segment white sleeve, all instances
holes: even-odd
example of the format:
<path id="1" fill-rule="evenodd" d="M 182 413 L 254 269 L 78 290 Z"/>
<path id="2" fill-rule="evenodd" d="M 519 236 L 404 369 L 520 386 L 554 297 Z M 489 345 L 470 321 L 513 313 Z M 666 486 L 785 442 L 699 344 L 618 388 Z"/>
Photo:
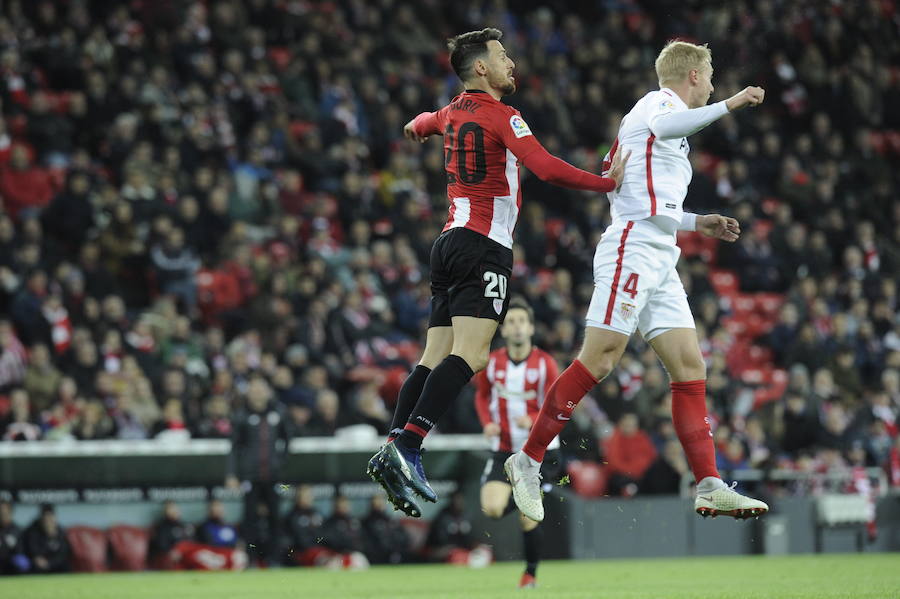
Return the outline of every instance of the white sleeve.
<path id="1" fill-rule="evenodd" d="M 697 214 L 687 212 L 683 212 L 681 222 L 677 230 L 690 231 L 696 231 L 696 226 Z"/>
<path id="2" fill-rule="evenodd" d="M 717 103 L 693 109 L 678 111 L 665 109 L 667 104 L 671 105 L 671 102 L 664 102 L 649 116 L 648 123 L 651 132 L 659 139 L 674 139 L 692 135 L 728 113 L 725 100 Z"/>

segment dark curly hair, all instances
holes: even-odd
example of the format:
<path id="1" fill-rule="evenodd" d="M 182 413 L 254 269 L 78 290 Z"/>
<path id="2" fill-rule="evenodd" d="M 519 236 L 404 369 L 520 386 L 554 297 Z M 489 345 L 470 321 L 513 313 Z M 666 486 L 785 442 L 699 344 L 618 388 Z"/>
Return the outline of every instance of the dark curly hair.
<path id="1" fill-rule="evenodd" d="M 491 40 L 500 40 L 503 34 L 500 30 L 493 28 L 485 28 L 481 30 L 469 32 L 448 39 L 447 46 L 450 53 L 450 62 L 457 76 L 464 81 L 471 77 L 472 73 L 471 69 L 475 59 L 482 57 L 488 53 L 487 42 Z"/>

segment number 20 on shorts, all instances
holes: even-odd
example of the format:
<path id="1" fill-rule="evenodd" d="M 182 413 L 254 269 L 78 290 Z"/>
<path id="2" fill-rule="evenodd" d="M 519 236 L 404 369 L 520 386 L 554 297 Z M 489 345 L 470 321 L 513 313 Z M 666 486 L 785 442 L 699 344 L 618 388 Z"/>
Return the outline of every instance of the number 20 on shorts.
<path id="1" fill-rule="evenodd" d="M 484 293 L 484 297 L 489 298 L 497 298 L 502 300 L 506 299 L 508 278 L 504 275 L 490 271 L 486 271 L 483 275 L 483 279 L 486 283 Z"/>

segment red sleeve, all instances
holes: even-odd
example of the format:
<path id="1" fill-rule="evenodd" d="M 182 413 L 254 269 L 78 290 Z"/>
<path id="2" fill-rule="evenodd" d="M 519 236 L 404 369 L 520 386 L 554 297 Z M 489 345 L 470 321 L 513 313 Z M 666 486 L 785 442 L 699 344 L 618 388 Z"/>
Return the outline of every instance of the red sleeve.
<path id="1" fill-rule="evenodd" d="M 486 370 L 482 370 L 476 376 L 475 382 L 476 386 L 475 406 L 482 428 L 493 421 L 492 420 L 489 409 L 490 391 L 490 384 L 486 374 Z"/>
<path id="2" fill-rule="evenodd" d="M 424 137 L 435 134 L 441 134 L 442 132 L 438 116 L 438 112 L 423 112 L 416 117 L 413 121 L 413 129 L 417 135 Z"/>
<path id="3" fill-rule="evenodd" d="M 496 125 L 503 143 L 518 159 L 525 166 L 543 181 L 566 188 L 602 192 L 614 191 L 616 184 L 614 180 L 596 175 L 578 168 L 550 154 L 535 137 L 517 110 L 511 109 L 509 113 L 498 113 Z"/>
<path id="4" fill-rule="evenodd" d="M 531 153 L 525 158 L 521 160 L 524 165 L 543 181 L 566 188 L 602 192 L 610 192 L 616 188 L 615 180 L 593 174 L 578 168 L 552 155 L 541 145 L 538 150 Z"/>

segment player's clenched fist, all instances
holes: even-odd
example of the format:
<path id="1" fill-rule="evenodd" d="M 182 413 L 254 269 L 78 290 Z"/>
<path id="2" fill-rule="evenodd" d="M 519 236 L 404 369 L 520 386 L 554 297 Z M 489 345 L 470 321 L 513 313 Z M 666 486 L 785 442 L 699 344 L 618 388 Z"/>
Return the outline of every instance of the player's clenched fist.
<path id="1" fill-rule="evenodd" d="M 763 88 L 755 86 L 749 86 L 744 89 L 730 98 L 726 100 L 726 105 L 729 111 L 734 111 L 749 106 L 756 106 L 762 103 L 764 99 L 765 91 Z"/>
<path id="2" fill-rule="evenodd" d="M 416 133 L 414 126 L 415 118 L 406 124 L 403 129 L 404 136 L 408 139 L 416 142 L 423 143 L 427 140 L 429 136 L 422 136 Z"/>

